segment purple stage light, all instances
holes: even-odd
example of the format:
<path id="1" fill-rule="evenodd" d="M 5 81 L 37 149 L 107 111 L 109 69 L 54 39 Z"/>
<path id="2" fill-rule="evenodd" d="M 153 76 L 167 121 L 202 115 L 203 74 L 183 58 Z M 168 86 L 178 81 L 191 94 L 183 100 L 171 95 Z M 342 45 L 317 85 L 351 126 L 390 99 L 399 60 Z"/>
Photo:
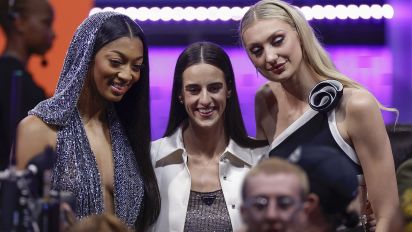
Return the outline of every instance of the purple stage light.
<path id="1" fill-rule="evenodd" d="M 216 7 L 209 7 L 208 10 L 208 16 L 209 14 L 208 20 L 213 21 L 215 21 L 219 19 L 219 15 L 218 8 Z"/>
<path id="2" fill-rule="evenodd" d="M 301 11 L 307 20 L 312 20 L 314 16 L 313 17 L 313 12 L 311 8 L 312 7 L 306 6 L 304 6 L 300 8 Z"/>
<path id="3" fill-rule="evenodd" d="M 390 19 L 394 17 L 394 10 L 392 6 L 387 4 L 386 4 L 382 6 L 383 16 L 384 18 L 388 18 Z"/>
<path id="4" fill-rule="evenodd" d="M 159 7 L 153 7 L 149 9 L 149 20 L 152 21 L 159 21 L 161 17 L 161 11 Z"/>
<path id="5" fill-rule="evenodd" d="M 232 13 L 230 8 L 225 6 L 223 7 L 219 7 L 218 12 L 218 13 L 221 17 L 220 16 L 220 20 L 225 21 L 227 21 L 231 19 L 232 17 Z"/>
<path id="6" fill-rule="evenodd" d="M 335 8 L 336 16 L 338 19 L 343 20 L 347 19 L 349 14 L 349 8 L 343 5 L 337 5 Z"/>
<path id="7" fill-rule="evenodd" d="M 392 98 L 393 90 L 393 76 L 392 55 L 388 47 L 358 47 L 334 46 L 326 48 L 338 69 L 351 78 L 357 81 L 376 96 L 379 101 L 384 105 L 389 107 L 393 106 Z M 152 131 L 153 139 L 160 138 L 165 131 L 170 109 L 171 92 L 173 80 L 173 74 L 177 58 L 184 48 L 176 48 L 152 47 L 149 49 L 150 65 L 151 104 L 152 122 Z M 255 68 L 250 61 L 245 52 L 242 48 L 234 47 L 227 47 L 225 49 L 229 55 L 233 65 L 236 80 L 236 84 L 243 118 L 249 135 L 254 136 L 255 132 L 254 105 L 254 96 L 259 87 L 265 83 L 266 79 L 256 72 Z M 383 111 L 383 115 L 386 123 L 392 123 L 396 115 L 393 113 Z"/>
<path id="8" fill-rule="evenodd" d="M 170 7 L 163 7 L 160 11 L 160 20 L 164 21 L 168 21 L 172 20 L 173 16 L 174 16 L 173 13 L 173 9 Z"/>
<path id="9" fill-rule="evenodd" d="M 359 7 L 358 7 L 355 5 L 349 5 L 347 8 L 348 17 L 351 19 L 355 19 L 353 20 L 359 19 L 360 15 Z"/>
<path id="10" fill-rule="evenodd" d="M 132 17 L 133 20 L 144 21 L 149 20 L 150 18 L 150 12 L 149 8 L 145 7 L 140 7 L 142 8 L 137 9 L 137 14 Z"/>
<path id="11" fill-rule="evenodd" d="M 365 19 L 370 19 L 371 17 L 370 7 L 367 5 L 362 4 L 362 5 L 359 6 L 360 16 L 360 18 Z"/>
<path id="12" fill-rule="evenodd" d="M 184 18 L 184 9 L 181 7 L 177 7 L 173 9 L 172 18 L 172 20 L 177 21 L 182 21 Z"/>
<path id="13" fill-rule="evenodd" d="M 382 7 L 376 4 L 374 4 L 370 6 L 371 16 L 372 18 L 377 19 L 381 19 L 383 16 Z"/>
<path id="14" fill-rule="evenodd" d="M 187 21 L 191 21 L 195 20 L 197 16 L 196 15 L 196 9 L 194 7 L 188 6 L 190 7 L 185 7 L 184 10 L 184 20 Z"/>
<path id="15" fill-rule="evenodd" d="M 324 9 L 322 6 L 318 5 L 314 5 L 311 9 L 312 11 L 313 19 L 321 20 L 325 18 Z"/>
<path id="16" fill-rule="evenodd" d="M 326 19 L 332 20 L 336 18 L 337 17 L 337 13 L 335 7 L 331 5 L 327 5 L 323 7 L 324 14 Z"/>
<path id="17" fill-rule="evenodd" d="M 208 16 L 208 11 L 206 7 L 198 7 L 197 10 L 197 20 L 199 21 L 203 21 L 207 20 Z"/>
<path id="18" fill-rule="evenodd" d="M 242 17 L 249 7 L 229 7 L 225 6 L 219 7 L 196 7 L 188 6 L 184 8 L 180 7 L 161 7 L 163 8 L 155 7 L 148 8 L 146 7 L 139 7 L 141 8 L 130 7 L 126 9 L 121 7 L 118 8 L 106 7 L 102 9 L 97 7 L 92 9 L 89 14 L 93 14 L 100 11 L 115 11 L 126 14 L 134 20 L 143 21 L 171 21 L 169 20 L 180 21 L 182 20 L 187 21 L 218 21 L 216 20 L 225 21 L 239 21 Z M 302 12 L 307 20 L 317 20 L 328 19 L 330 20 L 339 19 L 343 20 L 348 19 L 373 19 L 378 20 L 383 18 L 390 19 L 394 17 L 394 11 L 391 5 L 386 4 L 382 6 L 377 4 L 369 5 L 362 4 L 361 6 L 351 5 L 346 6 L 342 5 L 333 6 L 331 5 L 320 6 L 322 5 L 315 5 L 311 7 L 305 6 L 299 8 Z"/>

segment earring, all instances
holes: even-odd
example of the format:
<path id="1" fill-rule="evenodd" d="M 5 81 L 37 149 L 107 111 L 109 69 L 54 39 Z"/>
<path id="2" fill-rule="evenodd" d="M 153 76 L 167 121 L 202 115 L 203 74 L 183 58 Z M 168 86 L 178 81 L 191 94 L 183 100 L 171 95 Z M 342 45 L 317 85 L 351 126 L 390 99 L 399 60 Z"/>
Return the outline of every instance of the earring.
<path id="1" fill-rule="evenodd" d="M 178 99 L 179 99 L 179 103 L 184 104 L 184 103 L 181 96 L 179 96 Z"/>

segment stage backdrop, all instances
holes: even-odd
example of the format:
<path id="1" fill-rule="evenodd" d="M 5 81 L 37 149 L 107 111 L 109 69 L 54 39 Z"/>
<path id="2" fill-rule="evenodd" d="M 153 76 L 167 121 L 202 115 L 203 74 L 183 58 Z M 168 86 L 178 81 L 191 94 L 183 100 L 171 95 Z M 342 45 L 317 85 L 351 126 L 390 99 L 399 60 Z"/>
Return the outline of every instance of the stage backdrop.
<path id="1" fill-rule="evenodd" d="M 392 75 L 392 56 L 390 50 L 386 47 L 380 47 L 366 46 L 360 47 L 334 46 L 327 49 L 339 70 L 350 77 L 356 80 L 363 85 L 376 96 L 381 103 L 387 106 L 392 106 L 392 88 L 393 84 Z M 170 102 L 174 68 L 178 56 L 184 47 L 151 47 L 149 51 L 151 77 L 151 102 L 152 124 L 152 134 L 154 139 L 160 138 L 163 134 L 166 127 L 168 117 Z M 254 109 L 254 95 L 258 88 L 266 81 L 261 75 L 257 75 L 256 70 L 241 47 L 225 47 L 226 50 L 231 58 L 235 73 L 237 89 L 241 106 L 242 114 L 249 134 L 255 136 Z M 386 123 L 392 123 L 395 117 L 394 113 L 383 112 Z"/>
<path id="2" fill-rule="evenodd" d="M 326 48 L 339 69 L 350 77 L 358 81 L 374 94 L 382 104 L 389 106 L 393 105 L 392 93 L 393 89 L 393 81 L 392 52 L 385 46 L 330 46 Z M 56 39 L 52 49 L 47 55 L 49 65 L 45 68 L 41 68 L 38 56 L 31 59 L 29 67 L 33 74 L 36 82 L 45 89 L 49 97 L 53 94 L 63 62 L 66 51 L 73 34 L 77 27 L 88 15 L 90 10 L 93 6 L 93 0 L 75 0 L 69 1 L 51 0 L 56 16 L 54 27 L 56 34 Z M 173 73 L 176 60 L 183 47 L 150 47 L 151 83 L 152 134 L 154 140 L 161 137 L 166 127 L 170 102 L 170 94 L 172 85 Z M 265 81 L 264 77 L 257 75 L 255 69 L 244 52 L 240 47 L 225 47 L 232 60 L 236 77 L 236 81 L 243 117 L 249 134 L 255 136 L 254 109 L 254 93 Z M 392 123 L 396 117 L 393 113 L 383 112 L 386 123 Z M 0 51 L 4 46 L 4 36 L 0 34 Z"/>

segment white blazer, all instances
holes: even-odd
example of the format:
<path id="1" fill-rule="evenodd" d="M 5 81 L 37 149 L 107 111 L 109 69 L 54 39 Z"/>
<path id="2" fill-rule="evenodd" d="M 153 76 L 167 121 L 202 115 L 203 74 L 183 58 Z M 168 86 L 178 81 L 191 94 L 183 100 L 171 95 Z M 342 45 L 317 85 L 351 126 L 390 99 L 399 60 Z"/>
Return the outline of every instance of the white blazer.
<path id="1" fill-rule="evenodd" d="M 187 154 L 184 147 L 182 137 L 182 131 L 180 127 L 173 135 L 152 142 L 151 147 L 151 157 L 158 183 L 161 197 L 161 209 L 159 217 L 157 221 L 152 227 L 152 231 L 167 232 L 183 232 L 185 223 L 187 209 L 191 187 L 191 179 L 187 163 Z M 232 140 L 230 140 L 228 146 L 220 157 L 219 166 L 219 174 L 220 182 L 233 229 L 235 231 L 242 227 L 242 222 L 239 209 L 241 204 L 241 187 L 244 176 L 252 166 L 258 162 L 261 156 L 267 153 L 267 147 L 253 149 L 241 147 Z"/>

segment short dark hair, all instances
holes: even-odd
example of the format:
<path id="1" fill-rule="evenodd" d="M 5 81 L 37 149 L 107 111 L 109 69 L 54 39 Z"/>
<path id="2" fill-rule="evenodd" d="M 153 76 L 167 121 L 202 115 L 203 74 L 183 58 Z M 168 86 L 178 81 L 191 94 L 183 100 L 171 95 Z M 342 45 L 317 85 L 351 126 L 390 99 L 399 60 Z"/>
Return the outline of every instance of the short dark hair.
<path id="1" fill-rule="evenodd" d="M 150 154 L 151 131 L 150 129 L 149 74 L 148 47 L 142 30 L 134 21 L 127 17 L 112 17 L 104 23 L 97 33 L 94 48 L 93 57 L 105 45 L 110 42 L 122 37 L 137 37 L 142 41 L 143 47 L 143 68 L 140 74 L 140 79 L 129 89 L 120 102 L 114 103 L 116 111 L 125 130 L 138 164 L 139 170 L 144 182 L 144 206 L 143 210 L 140 214 L 136 223 L 136 228 L 143 231 L 156 221 L 160 210 L 160 195 L 154 171 L 151 163 Z"/>
<path id="2" fill-rule="evenodd" d="M 188 117 L 186 110 L 183 105 L 179 103 L 179 97 L 182 92 L 182 85 L 183 72 L 189 67 L 196 64 L 203 63 L 212 65 L 220 69 L 224 74 L 225 81 L 228 88 L 231 92 L 231 95 L 228 99 L 224 114 L 225 115 L 224 124 L 226 132 L 230 138 L 234 140 L 238 144 L 245 147 L 260 147 L 268 144 L 267 141 L 254 140 L 247 135 L 242 116 L 237 93 L 232 65 L 228 55 L 220 46 L 210 42 L 197 42 L 188 46 L 179 56 L 175 68 L 169 117 L 167 128 L 164 137 L 172 135 L 175 131 Z"/>
<path id="3" fill-rule="evenodd" d="M 17 15 L 24 17 L 30 14 L 30 9 L 31 11 L 30 5 L 34 3 L 33 2 L 32 0 L 16 0 L 12 1 L 8 0 L 0 0 L 0 25 L 4 30 L 7 36 L 7 34 L 9 34 L 13 27 L 13 22 Z M 48 3 L 48 0 L 44 0 L 44 2 Z"/>

